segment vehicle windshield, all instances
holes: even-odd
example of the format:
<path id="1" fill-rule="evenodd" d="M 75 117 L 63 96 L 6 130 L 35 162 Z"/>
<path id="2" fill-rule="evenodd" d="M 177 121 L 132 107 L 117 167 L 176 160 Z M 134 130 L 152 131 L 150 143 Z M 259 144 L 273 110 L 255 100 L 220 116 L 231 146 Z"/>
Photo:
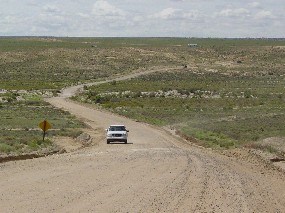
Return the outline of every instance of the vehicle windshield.
<path id="1" fill-rule="evenodd" d="M 109 131 L 126 131 L 125 126 L 110 126 Z"/>

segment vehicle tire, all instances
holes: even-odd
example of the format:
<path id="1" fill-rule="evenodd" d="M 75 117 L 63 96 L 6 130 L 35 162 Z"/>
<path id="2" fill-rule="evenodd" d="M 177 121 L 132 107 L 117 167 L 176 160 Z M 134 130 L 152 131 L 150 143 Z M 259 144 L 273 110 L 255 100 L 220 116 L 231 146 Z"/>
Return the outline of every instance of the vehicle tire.
<path id="1" fill-rule="evenodd" d="M 124 144 L 127 144 L 127 140 L 123 141 L 126 143 Z"/>
<path id="2" fill-rule="evenodd" d="M 110 144 L 110 140 L 107 140 L 107 144 Z"/>

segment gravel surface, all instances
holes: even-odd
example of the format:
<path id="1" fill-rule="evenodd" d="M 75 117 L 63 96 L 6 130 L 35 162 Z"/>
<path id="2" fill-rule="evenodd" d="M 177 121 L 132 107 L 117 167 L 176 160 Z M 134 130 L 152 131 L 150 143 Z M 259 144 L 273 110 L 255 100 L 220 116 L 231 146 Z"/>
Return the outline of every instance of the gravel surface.
<path id="1" fill-rule="evenodd" d="M 69 101 L 62 97 L 58 97 L 47 100 L 53 105 L 68 111 L 85 121 L 93 129 L 100 132 L 101 138 L 96 146 L 83 148 L 74 152 L 21 161 L 9 162 L 0 164 L 0 212 L 285 212 L 285 181 L 284 174 L 260 161 L 253 159 L 222 155 L 210 150 L 190 145 L 166 131 L 153 126 L 140 123 L 106 112 L 97 110 L 90 107 Z M 104 138 L 104 130 L 111 124 L 125 124 L 130 131 L 128 144 L 107 144 Z"/>

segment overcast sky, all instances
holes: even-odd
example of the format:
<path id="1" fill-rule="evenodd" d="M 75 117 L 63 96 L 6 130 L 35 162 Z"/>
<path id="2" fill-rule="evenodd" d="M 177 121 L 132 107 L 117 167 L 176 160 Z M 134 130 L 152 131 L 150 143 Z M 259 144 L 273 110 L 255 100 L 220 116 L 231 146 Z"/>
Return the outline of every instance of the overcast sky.
<path id="1" fill-rule="evenodd" d="M 103 37 L 107 36 L 118 37 L 228 37 L 285 37 L 285 0 L 175 0 L 0 0 L 0 36 L 78 36 Z"/>

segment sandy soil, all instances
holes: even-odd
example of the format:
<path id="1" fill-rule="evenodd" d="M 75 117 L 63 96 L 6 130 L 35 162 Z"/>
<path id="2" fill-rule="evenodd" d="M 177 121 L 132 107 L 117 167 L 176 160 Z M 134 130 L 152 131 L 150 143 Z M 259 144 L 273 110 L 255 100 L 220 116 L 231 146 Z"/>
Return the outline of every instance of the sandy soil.
<path id="1" fill-rule="evenodd" d="M 66 89 L 63 96 L 47 100 L 55 106 L 69 111 L 86 122 L 93 129 L 97 131 L 98 146 L 88 147 L 69 153 L 22 161 L 10 162 L 0 164 L 0 212 L 285 212 L 285 179 L 284 174 L 249 155 L 240 154 L 247 157 L 235 157 L 234 154 L 226 156 L 186 143 L 181 139 L 162 129 L 130 120 L 107 112 L 101 111 L 69 101 L 64 98 L 70 95 Z M 125 124 L 130 131 L 128 144 L 106 144 L 104 136 L 104 129 L 114 123 Z"/>

